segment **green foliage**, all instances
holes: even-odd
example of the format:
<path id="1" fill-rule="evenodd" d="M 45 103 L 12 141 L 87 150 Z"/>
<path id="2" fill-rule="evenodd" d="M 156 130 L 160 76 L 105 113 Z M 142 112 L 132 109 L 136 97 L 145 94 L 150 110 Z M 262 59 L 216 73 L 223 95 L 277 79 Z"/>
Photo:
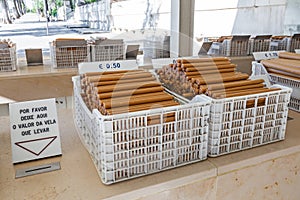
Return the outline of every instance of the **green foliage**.
<path id="1" fill-rule="evenodd" d="M 87 4 L 97 2 L 97 0 L 85 0 L 85 1 Z"/>
<path id="2" fill-rule="evenodd" d="M 63 6 L 63 0 L 55 0 L 56 6 L 59 7 Z"/>
<path id="3" fill-rule="evenodd" d="M 36 7 L 37 8 L 41 10 L 44 10 L 44 0 L 38 0 L 34 2 L 34 9 L 31 9 L 36 11 Z M 51 2 L 54 2 L 55 4 L 56 9 L 58 7 L 59 7 L 63 6 L 64 2 L 63 4 L 63 0 L 48 0 L 48 4 L 50 7 Z"/>
<path id="4" fill-rule="evenodd" d="M 38 5 L 38 8 L 44 8 L 44 1 L 43 0 L 39 0 L 37 1 Z"/>
<path id="5" fill-rule="evenodd" d="M 55 9 L 52 9 L 50 15 L 53 16 L 57 16 L 57 8 L 53 8 Z"/>
<path id="6" fill-rule="evenodd" d="M 27 8 L 26 9 L 26 13 L 37 13 L 36 8 L 35 7 L 31 9 Z"/>
<path id="7" fill-rule="evenodd" d="M 37 0 L 37 7 L 35 4 L 34 8 L 36 9 L 36 7 L 39 11 L 43 11 L 44 9 L 44 0 Z"/>

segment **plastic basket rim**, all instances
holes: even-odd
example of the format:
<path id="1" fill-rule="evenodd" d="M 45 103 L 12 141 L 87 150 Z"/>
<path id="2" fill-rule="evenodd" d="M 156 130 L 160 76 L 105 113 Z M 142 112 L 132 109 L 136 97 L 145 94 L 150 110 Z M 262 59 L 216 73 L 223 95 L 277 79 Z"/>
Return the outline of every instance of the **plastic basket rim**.
<path id="1" fill-rule="evenodd" d="M 16 49 L 16 44 L 14 43 L 11 44 L 14 46 L 4 48 L 0 48 L 0 50 L 12 50 Z"/>
<path id="2" fill-rule="evenodd" d="M 291 77 L 288 79 L 279 75 L 271 74 L 268 73 L 269 76 L 274 76 L 272 77 L 281 78 L 289 81 L 298 82 L 296 83 L 300 84 L 300 81 L 295 79 L 292 77 Z"/>
<path id="3" fill-rule="evenodd" d="M 99 111 L 98 109 L 94 109 L 91 111 L 90 112 L 87 108 L 80 95 L 79 96 L 79 97 L 84 105 L 87 111 L 88 110 L 90 114 L 94 113 L 98 117 L 104 120 L 117 119 L 127 117 L 131 117 L 145 115 L 164 113 L 169 111 L 173 111 L 179 109 L 192 107 L 193 108 L 200 106 L 210 106 L 211 102 L 205 95 L 196 95 L 202 100 L 201 102 L 199 101 L 191 103 L 188 103 L 180 105 L 164 107 L 138 111 L 132 112 L 123 113 L 119 114 L 111 115 L 102 115 Z M 73 76 L 72 79 L 74 86 L 76 83 L 76 81 L 81 77 L 77 76 Z"/>
<path id="4" fill-rule="evenodd" d="M 122 47 L 126 45 L 124 43 L 120 44 L 122 43 L 118 44 L 111 44 L 107 43 L 109 44 L 90 44 L 87 46 L 96 47 L 101 46 L 99 47 L 104 46 L 102 47 L 109 46 L 122 46 Z"/>
<path id="5" fill-rule="evenodd" d="M 263 64 L 256 62 L 258 61 L 253 61 L 252 64 L 253 65 L 263 68 L 265 70 L 267 74 L 266 75 L 270 77 L 272 76 L 278 78 L 284 79 L 290 81 L 297 82 L 295 83 L 300 84 L 300 81 L 295 79 L 292 77 L 291 76 L 288 80 L 286 77 L 279 76 L 281 75 L 272 74 L 268 73 L 266 69 Z M 278 84 L 274 84 L 274 85 L 278 85 L 282 86 L 283 85 Z M 283 86 L 285 87 L 286 87 L 288 86 Z"/>
<path id="6" fill-rule="evenodd" d="M 292 91 L 292 89 L 290 87 L 284 86 L 277 84 L 275 84 L 270 87 L 272 88 L 281 88 L 281 90 L 266 92 L 254 94 L 248 95 L 239 96 L 235 97 L 224 98 L 220 99 L 216 99 L 209 97 L 207 98 L 210 98 L 212 102 L 212 104 L 214 103 L 218 103 L 226 101 L 232 101 L 241 100 L 246 98 L 247 99 L 254 98 L 260 96 L 266 95 L 267 94 L 271 94 L 271 95 L 279 93 L 291 93 Z"/>

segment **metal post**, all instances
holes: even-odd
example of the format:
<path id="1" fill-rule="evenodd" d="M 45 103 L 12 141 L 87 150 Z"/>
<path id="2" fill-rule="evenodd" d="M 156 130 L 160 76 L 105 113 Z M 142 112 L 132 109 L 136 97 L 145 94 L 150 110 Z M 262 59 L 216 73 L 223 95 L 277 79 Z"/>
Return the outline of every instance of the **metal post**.
<path id="1" fill-rule="evenodd" d="M 62 1 L 64 2 L 64 21 L 68 20 L 67 19 L 67 13 L 66 4 L 66 0 Z"/>
<path id="2" fill-rule="evenodd" d="M 172 56 L 192 56 L 193 54 L 193 42 L 194 22 L 194 10 L 195 0 L 188 0 L 190 1 L 182 0 L 172 0 L 171 3 L 171 44 L 170 44 Z"/>
<path id="3" fill-rule="evenodd" d="M 44 0 L 44 11 L 45 9 L 44 13 L 45 11 L 46 21 L 46 32 L 48 36 L 49 33 L 48 28 L 49 14 L 48 8 L 48 4 L 47 0 Z"/>

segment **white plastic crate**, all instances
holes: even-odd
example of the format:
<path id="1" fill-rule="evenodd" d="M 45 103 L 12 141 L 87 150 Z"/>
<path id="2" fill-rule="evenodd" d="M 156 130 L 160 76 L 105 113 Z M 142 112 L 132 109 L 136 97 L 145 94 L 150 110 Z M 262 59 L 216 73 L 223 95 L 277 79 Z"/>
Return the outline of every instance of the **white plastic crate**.
<path id="1" fill-rule="evenodd" d="M 222 55 L 222 43 L 218 42 L 213 42 L 210 47 L 209 51 L 208 52 L 209 55 Z"/>
<path id="2" fill-rule="evenodd" d="M 209 54 L 209 51 L 213 42 L 203 42 L 199 50 L 198 55 L 205 55 Z"/>
<path id="3" fill-rule="evenodd" d="M 227 56 L 247 56 L 249 53 L 249 37 L 251 36 L 233 36 L 233 37 L 231 40 L 227 39 L 223 41 L 222 46 L 222 55 Z"/>
<path id="4" fill-rule="evenodd" d="M 245 56 L 249 54 L 249 37 L 251 36 L 232 36 L 232 39 L 224 39 L 224 41 L 222 42 L 213 42 L 213 44 L 212 44 L 208 54 L 213 55 L 232 56 Z"/>
<path id="5" fill-rule="evenodd" d="M 94 117 L 90 110 L 85 105 L 80 95 L 81 91 L 79 82 L 76 82 L 73 78 L 74 90 L 74 115 L 73 115 L 77 130 L 80 134 L 79 135 L 81 140 L 90 154 L 93 160 L 95 161 L 94 150 L 95 150 L 95 146 L 93 136 L 93 125 Z"/>
<path id="6" fill-rule="evenodd" d="M 159 58 L 164 58 L 164 51 L 168 51 L 167 50 L 164 46 L 164 45 L 163 41 L 157 40 L 153 39 L 155 40 L 144 40 L 143 45 L 143 53 L 145 58 L 154 58 L 152 59 Z"/>
<path id="7" fill-rule="evenodd" d="M 291 52 L 295 52 L 295 50 L 300 48 L 300 34 L 294 34 L 291 39 L 290 53 Z"/>
<path id="8" fill-rule="evenodd" d="M 271 81 L 274 84 L 278 84 L 289 87 L 293 89 L 292 95 L 291 96 L 295 98 L 300 99 L 300 83 L 299 81 L 292 78 L 281 77 L 280 75 L 269 74 Z"/>
<path id="9" fill-rule="evenodd" d="M 125 59 L 125 46 L 123 42 L 121 43 L 113 43 L 105 42 L 105 43 L 97 45 L 91 45 L 91 58 L 93 62 L 100 61 L 104 61 L 121 60 Z"/>
<path id="10" fill-rule="evenodd" d="M 98 173 L 101 179 L 104 184 L 110 184 L 149 174 L 154 173 L 203 160 L 207 158 L 208 122 L 210 106 L 210 100 L 205 96 L 199 96 L 192 103 L 176 106 L 108 116 L 101 115 L 98 110 L 89 111 L 81 98 L 80 93 L 79 77 L 73 77 L 74 89 L 74 98 L 75 122 L 82 139 L 89 151 L 93 160 Z M 175 116 L 175 120 L 169 122 L 163 121 L 167 115 Z"/>
<path id="11" fill-rule="evenodd" d="M 13 47 L 9 48 L 0 49 L 0 72 L 9 71 L 13 71 L 17 70 L 17 61 L 16 50 L 16 46 L 14 45 Z"/>
<path id="12" fill-rule="evenodd" d="M 253 61 L 252 64 L 252 73 L 250 77 L 250 79 L 264 79 L 265 81 L 266 86 L 269 87 L 273 84 L 273 83 L 267 71 L 262 64 L 259 63 L 255 61 Z"/>
<path id="13" fill-rule="evenodd" d="M 298 99 L 293 97 L 292 96 L 290 100 L 289 107 L 290 109 L 295 111 L 300 112 L 300 99 Z"/>
<path id="14" fill-rule="evenodd" d="M 282 39 L 271 39 L 269 50 L 270 51 L 289 51 L 290 49 L 291 42 L 291 38 L 290 37 L 286 37 Z"/>
<path id="15" fill-rule="evenodd" d="M 277 84 L 285 86 L 290 88 L 293 90 L 291 96 L 291 101 L 289 105 L 289 108 L 298 112 L 300 112 L 299 106 L 300 106 L 299 102 L 300 98 L 300 82 L 297 80 L 292 78 L 281 77 L 283 76 L 273 74 L 269 74 L 265 68 L 261 63 L 253 62 L 252 65 L 252 77 L 257 77 L 263 75 L 263 76 L 267 76 L 270 81 L 271 84 Z"/>
<path id="16" fill-rule="evenodd" d="M 85 45 L 77 46 L 61 46 L 57 47 L 50 43 L 50 48 L 51 58 L 53 66 L 53 68 L 76 68 L 78 67 L 78 63 L 83 62 L 88 62 L 91 60 L 90 55 L 90 46 Z"/>
<path id="17" fill-rule="evenodd" d="M 251 95 L 236 97 L 221 99 L 212 99 L 209 122 L 208 154 L 209 156 L 213 157 L 222 155 L 270 143 L 282 140 L 284 140 L 288 113 L 288 104 L 290 100 L 291 89 L 280 85 L 275 85 L 272 87 L 280 87 L 282 90 Z M 250 106 L 250 102 L 255 104 Z"/>
<path id="18" fill-rule="evenodd" d="M 271 35 L 260 35 L 253 38 L 252 37 L 249 41 L 249 54 L 252 54 L 254 52 L 260 52 L 269 51 L 270 44 L 271 38 L 270 40 Z"/>

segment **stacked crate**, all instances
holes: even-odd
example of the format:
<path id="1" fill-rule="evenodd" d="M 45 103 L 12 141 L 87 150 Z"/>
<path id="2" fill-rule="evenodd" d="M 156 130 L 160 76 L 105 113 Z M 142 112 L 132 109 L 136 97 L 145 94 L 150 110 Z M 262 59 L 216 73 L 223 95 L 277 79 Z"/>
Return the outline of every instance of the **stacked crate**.
<path id="1" fill-rule="evenodd" d="M 93 41 L 91 45 L 91 59 L 93 62 L 100 61 L 104 61 L 121 60 L 125 59 L 125 45 L 123 39 L 101 39 L 101 38 Z"/>
<path id="2" fill-rule="evenodd" d="M 212 157 L 218 156 L 270 143 L 286 139 L 285 138 L 285 134 L 287 122 L 288 110 L 288 104 L 290 100 L 291 89 L 284 87 L 285 86 L 274 85 L 274 88 L 281 88 L 281 90 L 251 95 L 220 99 L 212 99 L 209 124 L 208 155 Z"/>
<path id="3" fill-rule="evenodd" d="M 231 40 L 229 39 L 224 40 L 222 50 L 222 54 L 225 56 L 244 56 L 248 55 L 249 51 L 248 49 L 249 45 L 248 46 L 250 36 L 248 35 L 243 36 L 243 35 L 238 36 L 237 34 L 237 36 L 233 36 Z"/>
<path id="4" fill-rule="evenodd" d="M 223 55 L 223 50 L 222 52 L 223 47 L 223 43 L 225 40 L 229 40 L 233 37 L 231 36 L 220 36 L 222 37 L 212 39 L 211 41 L 212 43 L 207 54 L 212 55 L 217 55 L 215 56 Z"/>
<path id="5" fill-rule="evenodd" d="M 0 72 L 11 71 L 15 71 L 17 68 L 17 62 L 16 49 L 16 45 L 12 42 L 9 40 L 3 40 L 1 41 L 0 42 Z"/>
<path id="6" fill-rule="evenodd" d="M 104 184 L 110 184 L 181 166 L 207 159 L 208 118 L 209 116 L 210 101 L 204 96 L 198 96 L 193 103 L 185 103 L 180 100 L 181 104 L 174 106 L 162 107 L 155 105 L 149 109 L 118 114 L 104 115 L 97 109 L 90 111 L 83 100 L 84 95 L 82 95 L 83 89 L 82 82 L 79 76 L 73 77 L 74 89 L 74 99 L 75 121 L 80 133 L 79 134 L 90 154 L 101 179 Z M 171 115 L 173 120 L 167 120 Z"/>
<path id="7" fill-rule="evenodd" d="M 222 55 L 222 43 L 218 42 L 212 42 L 212 43 L 208 52 L 208 55 L 218 56 Z"/>
<path id="8" fill-rule="evenodd" d="M 300 83 L 299 79 L 300 75 L 299 69 L 300 61 L 300 55 L 295 53 L 287 52 L 279 52 L 279 59 L 265 60 L 261 61 L 261 63 L 253 63 L 252 71 L 255 76 L 267 76 L 272 84 L 277 84 L 292 88 L 293 92 L 292 92 L 290 101 L 289 108 L 298 112 L 300 112 Z"/>
<path id="9" fill-rule="evenodd" d="M 300 49 L 300 34 L 294 34 L 291 39 L 290 53 L 291 52 L 295 52 L 295 49 Z"/>
<path id="10" fill-rule="evenodd" d="M 289 51 L 290 49 L 290 44 L 291 38 L 288 36 L 272 36 L 271 39 L 269 50 L 270 51 Z"/>
<path id="11" fill-rule="evenodd" d="M 170 36 L 166 36 L 163 38 L 152 36 L 153 37 L 146 38 L 143 43 L 143 53 L 145 58 L 154 58 L 152 59 L 159 58 L 165 58 L 170 57 Z"/>
<path id="12" fill-rule="evenodd" d="M 74 38 L 70 39 L 64 38 L 60 38 L 62 39 L 57 39 L 50 43 L 50 47 L 51 57 L 54 69 L 55 68 L 74 68 L 78 67 L 78 63 L 83 62 L 89 62 L 90 60 L 90 48 L 87 44 L 87 41 L 84 39 L 78 39 Z"/>
<path id="13" fill-rule="evenodd" d="M 154 58 L 152 59 L 159 58 L 163 58 L 163 45 L 161 41 L 144 40 L 143 47 L 144 45 L 143 51 L 144 57 L 147 58 Z"/>
<path id="14" fill-rule="evenodd" d="M 203 42 L 198 53 L 198 55 L 207 55 L 211 46 L 213 42 Z"/>
<path id="15" fill-rule="evenodd" d="M 271 38 L 271 35 L 259 35 L 252 38 L 250 38 L 249 43 L 249 54 L 253 54 L 251 53 L 255 52 L 269 51 L 269 50 Z"/>
<path id="16" fill-rule="evenodd" d="M 249 40 L 250 36 L 248 35 L 236 35 L 234 36 L 222 36 L 217 42 L 213 42 L 213 43 L 210 50 L 209 49 L 209 54 L 213 55 L 230 56 L 247 56 L 249 53 Z"/>
<path id="17" fill-rule="evenodd" d="M 208 147 L 208 155 L 212 157 L 218 156 L 262 145 L 282 140 L 285 138 L 285 134 L 288 111 L 288 107 L 292 90 L 286 86 L 275 85 L 270 88 L 264 85 L 264 80 L 258 78 L 254 80 L 247 80 L 249 75 L 245 75 L 232 71 L 224 71 L 223 67 L 231 66 L 225 58 L 211 57 L 213 58 L 183 59 L 178 59 L 175 64 L 171 64 L 158 71 L 158 75 L 163 83 L 171 90 L 184 96 L 184 93 L 180 93 L 180 89 L 185 91 L 191 88 L 195 91 L 192 96 L 196 94 L 206 94 L 211 101 L 209 118 Z M 213 75 L 207 75 L 208 71 L 214 71 Z M 185 80 L 189 80 L 189 85 Z M 175 87 L 170 86 L 175 85 Z"/>

